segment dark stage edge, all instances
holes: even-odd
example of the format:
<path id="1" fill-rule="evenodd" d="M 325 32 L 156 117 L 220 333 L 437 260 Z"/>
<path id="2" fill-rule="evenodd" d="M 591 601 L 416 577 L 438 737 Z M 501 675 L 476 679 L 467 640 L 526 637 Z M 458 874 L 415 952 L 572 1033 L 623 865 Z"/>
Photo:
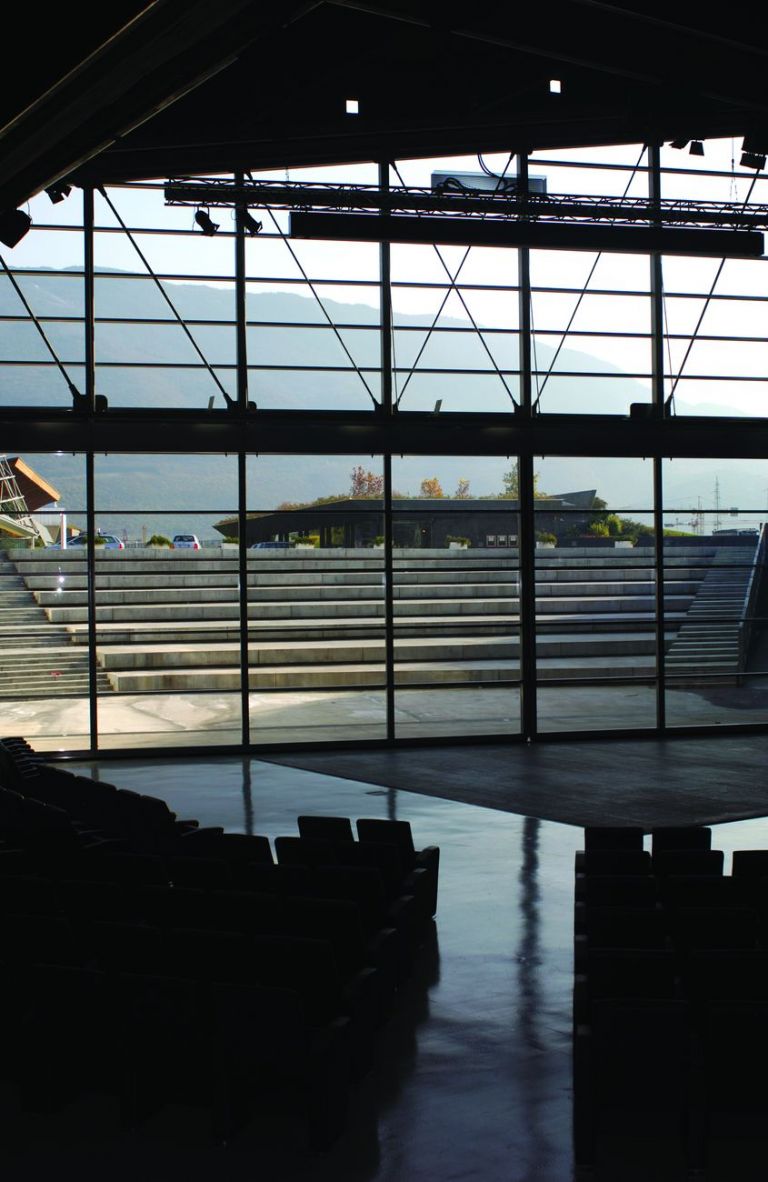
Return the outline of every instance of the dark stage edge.
<path id="1" fill-rule="evenodd" d="M 434 746 L 392 750 L 360 750 L 273 754 L 260 759 L 281 765 L 573 825 L 634 825 L 649 829 L 658 825 L 711 824 L 768 816 L 768 736 L 755 736 L 683 738 L 625 741 L 570 741 L 536 745 Z"/>

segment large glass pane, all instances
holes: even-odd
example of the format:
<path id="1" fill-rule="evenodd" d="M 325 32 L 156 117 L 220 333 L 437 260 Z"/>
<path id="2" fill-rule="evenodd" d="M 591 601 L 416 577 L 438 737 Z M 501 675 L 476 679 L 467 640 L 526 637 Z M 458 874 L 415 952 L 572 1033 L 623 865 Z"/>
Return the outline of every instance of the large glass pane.
<path id="1" fill-rule="evenodd" d="M 68 198 L 54 204 L 44 192 L 32 198 L 28 206 L 33 226 L 14 248 L 2 254 L 12 274 L 0 270 L 0 406 L 71 407 L 72 399 L 67 378 L 83 393 L 83 366 L 85 343 L 83 318 L 84 300 L 82 214 L 83 208 L 82 193 L 74 190 Z"/>
<path id="2" fill-rule="evenodd" d="M 230 210 L 213 211 L 219 232 L 206 236 L 195 226 L 192 209 L 166 206 L 161 183 L 110 188 L 95 198 L 95 339 L 97 392 L 107 397 L 110 407 L 205 408 L 209 403 L 221 410 L 236 391 L 235 365 L 234 230 Z"/>
<path id="3" fill-rule="evenodd" d="M 3 657 L 0 675 L 1 735 L 24 735 L 37 750 L 86 749 L 90 741 L 89 700 L 89 668 L 87 634 L 71 628 L 59 609 L 68 596 L 71 572 L 77 564 L 77 554 L 66 547 L 66 540 L 85 523 L 85 457 L 71 454 L 27 454 L 0 458 L 0 641 Z"/>
<path id="4" fill-rule="evenodd" d="M 395 725 L 398 738 L 467 734 L 511 734 L 520 732 L 520 668 L 517 464 L 515 459 L 423 456 L 393 459 L 393 530 L 395 679 Z"/>
<path id="5" fill-rule="evenodd" d="M 536 649 L 538 723 L 540 731 L 601 730 L 655 726 L 656 610 L 655 548 L 652 524 L 652 462 L 635 459 L 558 459 L 544 459 L 537 468 L 535 493 Z"/>
<path id="6" fill-rule="evenodd" d="M 664 464 L 665 525 L 664 558 L 665 587 L 676 581 L 687 584 L 687 594 L 674 618 L 668 621 L 666 659 L 666 713 L 669 726 L 764 722 L 768 717 L 768 612 L 766 608 L 765 549 L 766 491 L 768 487 L 768 462 L 760 460 L 674 460 Z"/>
<path id="7" fill-rule="evenodd" d="M 247 472 L 247 531 L 250 735 L 252 743 L 336 741 L 378 738 L 386 736 L 383 472 L 380 456 L 249 456 Z M 227 538 L 236 538 L 239 522 L 231 519 L 218 527 Z"/>
<path id="8" fill-rule="evenodd" d="M 241 742 L 238 548 L 224 545 L 215 525 L 237 505 L 237 466 L 234 457 L 177 455 L 129 456 L 110 455 L 95 457 L 96 561 L 96 616 L 99 746 L 120 747 L 216 745 Z M 63 608 L 71 631 L 77 635 L 87 628 L 86 585 L 86 549 L 69 548 L 73 562 Z"/>
<path id="9" fill-rule="evenodd" d="M 288 210 L 267 208 L 256 211 L 263 228 L 259 234 L 246 240 L 247 301 L 246 308 L 250 398 L 261 408 L 301 409 L 370 410 L 381 400 L 379 327 L 380 322 L 379 249 L 376 243 L 340 244 L 336 242 L 290 239 Z M 293 170 L 289 178 L 283 173 L 262 173 L 254 180 L 332 184 L 377 184 L 377 167 L 369 164 L 349 167 Z"/>
<path id="10" fill-rule="evenodd" d="M 443 412 L 510 412 L 517 397 L 519 356 L 517 274 L 517 252 L 511 249 L 449 246 L 438 243 L 427 245 L 391 245 L 392 300 L 394 323 L 395 398 L 400 410 L 431 410 L 439 399 Z M 456 184 L 495 183 L 483 172 L 476 157 L 400 161 L 390 169 L 391 185 L 433 189 L 439 177 L 462 177 Z M 494 156 L 485 162 L 496 177 L 511 177 L 509 157 Z"/>
<path id="11" fill-rule="evenodd" d="M 765 259 L 663 258 L 665 301 L 665 350 L 667 358 L 667 396 L 674 391 L 676 413 L 715 416 L 765 416 L 768 366 L 764 327 L 768 290 L 768 272 Z M 667 147 L 662 150 L 662 196 L 704 202 L 726 202 L 734 205 L 766 203 L 768 192 L 765 178 L 740 165 L 740 143 L 732 139 L 704 141 L 701 156 Z"/>

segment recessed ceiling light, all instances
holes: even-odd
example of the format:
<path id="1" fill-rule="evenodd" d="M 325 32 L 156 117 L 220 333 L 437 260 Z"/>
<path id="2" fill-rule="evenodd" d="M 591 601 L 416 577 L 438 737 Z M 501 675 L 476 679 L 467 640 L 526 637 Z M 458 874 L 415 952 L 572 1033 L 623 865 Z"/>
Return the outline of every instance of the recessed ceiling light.
<path id="1" fill-rule="evenodd" d="M 347 114 L 355 115 L 359 114 L 359 100 L 355 99 L 346 99 L 345 108 Z"/>
<path id="2" fill-rule="evenodd" d="M 549 80 L 549 89 L 550 93 L 555 94 L 560 94 L 562 91 L 562 85 L 561 80 L 555 79 Z"/>

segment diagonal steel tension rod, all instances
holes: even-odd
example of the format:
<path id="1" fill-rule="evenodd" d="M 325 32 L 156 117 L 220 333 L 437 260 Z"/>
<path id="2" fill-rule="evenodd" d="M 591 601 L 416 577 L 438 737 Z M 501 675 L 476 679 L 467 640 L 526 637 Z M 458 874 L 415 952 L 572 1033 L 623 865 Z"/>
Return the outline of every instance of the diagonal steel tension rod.
<path id="1" fill-rule="evenodd" d="M 665 403 L 672 405 L 677 387 L 696 340 L 704 318 L 709 307 L 719 280 L 727 260 L 723 257 L 720 261 L 695 327 L 690 337 L 687 347 L 676 376 L 673 381 L 671 391 Z M 758 178 L 758 171 L 756 171 L 743 202 L 745 208 L 748 204 Z"/>
<path id="2" fill-rule="evenodd" d="M 448 274 L 450 282 L 450 286 L 442 300 L 420 349 L 412 365 L 398 397 L 395 405 L 399 407 L 400 402 L 410 381 L 414 374 L 421 358 L 434 331 L 437 323 L 448 300 L 452 291 L 456 290 L 456 282 L 465 264 L 472 247 L 467 247 L 463 255 L 458 267 L 452 277 L 445 263 L 441 260 Z M 497 187 L 502 183 L 513 158 L 514 153 L 510 153 L 507 162 L 499 179 Z M 474 320 L 471 320 L 476 329 L 498 373 L 498 368 L 487 346 L 475 324 Z M 510 396 L 514 405 L 517 406 L 516 402 L 502 376 L 502 381 Z M 396 172 L 398 171 L 396 165 L 392 164 Z"/>
<path id="3" fill-rule="evenodd" d="M 50 355 L 67 384 L 70 393 L 75 403 L 84 398 L 70 378 L 63 364 L 54 349 L 40 322 L 32 309 L 14 275 L 7 265 L 4 258 L 0 255 L 0 264 L 15 290 L 27 313 L 34 324 Z"/>
<path id="4" fill-rule="evenodd" d="M 516 400 L 487 343 L 469 308 L 461 290 L 457 286 L 448 266 L 437 244 L 433 244 L 433 248 L 449 280 L 451 290 L 455 291 L 495 371 L 511 401 L 516 406 Z M 396 164 L 393 162 L 393 167 L 400 181 L 404 186 L 404 181 Z M 424 350 L 422 348 L 413 366 L 411 372 L 415 369 Z M 410 379 L 410 374 L 403 387 L 403 393 Z M 429 335 L 423 344 L 425 349 Z"/>
<path id="5" fill-rule="evenodd" d="M 598 252 L 594 260 L 575 305 L 552 358 L 550 364 L 539 389 L 532 410 L 535 412 L 549 380 L 552 375 L 559 356 L 565 343 L 602 256 L 604 252 Z M 622 199 L 627 197 L 630 188 L 646 151 L 644 146 L 627 182 Z"/>
<path id="6" fill-rule="evenodd" d="M 334 333 L 348 359 L 364 386 L 374 406 L 378 408 L 380 404 L 374 395 L 365 377 L 352 356 L 339 331 L 325 307 L 315 287 L 297 256 L 288 238 L 277 221 L 271 208 L 265 207 L 266 212 L 272 221 L 278 233 L 289 251 L 329 325 Z"/>

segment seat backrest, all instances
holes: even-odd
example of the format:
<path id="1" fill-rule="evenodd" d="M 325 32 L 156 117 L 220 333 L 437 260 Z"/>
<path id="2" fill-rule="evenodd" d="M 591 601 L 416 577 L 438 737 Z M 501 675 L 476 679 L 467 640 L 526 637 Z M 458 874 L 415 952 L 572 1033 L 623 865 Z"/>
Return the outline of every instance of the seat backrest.
<path id="1" fill-rule="evenodd" d="M 297 818 L 300 837 L 305 838 L 316 839 L 337 842 L 354 841 L 354 836 L 350 819 L 345 817 L 302 815 Z"/>
<path id="2" fill-rule="evenodd" d="M 642 850 L 644 833 L 642 829 L 636 827 L 590 826 L 585 828 L 585 850 Z"/>
<path id="3" fill-rule="evenodd" d="M 655 854 L 664 850 L 711 850 L 712 829 L 701 826 L 676 827 L 657 827 L 652 830 L 652 853 Z"/>
<path id="4" fill-rule="evenodd" d="M 403 854 L 412 859 L 415 851 L 410 823 L 402 820 L 374 819 L 358 819 L 356 825 L 359 840 L 397 846 Z"/>

